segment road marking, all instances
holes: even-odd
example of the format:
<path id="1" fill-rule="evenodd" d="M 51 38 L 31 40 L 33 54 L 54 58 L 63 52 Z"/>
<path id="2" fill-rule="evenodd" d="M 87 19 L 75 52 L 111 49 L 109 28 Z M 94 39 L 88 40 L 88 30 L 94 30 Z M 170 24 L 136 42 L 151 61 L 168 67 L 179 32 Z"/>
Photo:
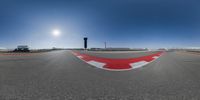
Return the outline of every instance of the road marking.
<path id="1" fill-rule="evenodd" d="M 131 63 L 129 64 L 131 65 L 133 69 L 139 68 L 149 63 L 150 62 L 143 61 L 139 61 L 141 62 Z"/>
<path id="2" fill-rule="evenodd" d="M 157 56 L 152 57 L 155 59 L 160 58 Z"/>
<path id="3" fill-rule="evenodd" d="M 82 58 L 84 57 L 81 56 L 76 56 L 81 59 Z"/>
<path id="4" fill-rule="evenodd" d="M 99 68 L 103 68 L 103 66 L 107 65 L 104 63 L 93 61 L 88 61 L 87 63 Z"/>
<path id="5" fill-rule="evenodd" d="M 77 57 L 90 65 L 95 66 L 95 67 L 107 70 L 114 71 L 122 71 L 134 69 L 139 68 L 159 58 L 163 52 L 160 52 L 153 54 L 145 56 L 134 58 L 121 59 L 105 58 L 93 56 L 87 54 L 83 54 L 79 52 L 76 52 L 72 51 L 72 55 L 73 54 Z"/>

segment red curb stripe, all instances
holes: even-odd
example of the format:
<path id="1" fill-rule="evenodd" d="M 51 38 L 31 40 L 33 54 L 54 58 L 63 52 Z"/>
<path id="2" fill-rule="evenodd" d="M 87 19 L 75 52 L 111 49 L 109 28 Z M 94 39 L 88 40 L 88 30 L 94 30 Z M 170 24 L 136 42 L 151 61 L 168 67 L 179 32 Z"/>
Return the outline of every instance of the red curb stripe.
<path id="1" fill-rule="evenodd" d="M 156 58 L 154 58 L 155 56 L 159 57 L 163 52 L 159 52 L 151 55 L 139 57 L 138 58 L 134 58 L 120 59 L 115 59 L 107 58 L 97 57 L 85 54 L 82 54 L 78 52 L 74 52 L 74 50 L 72 53 L 77 56 L 79 56 L 79 58 L 83 60 L 87 62 L 92 61 L 101 62 L 99 63 L 103 63 L 107 64 L 103 66 L 104 68 L 111 69 L 121 70 L 122 69 L 128 69 L 133 68 L 129 65 L 132 63 L 134 63 L 142 61 L 150 62 L 154 60 Z M 81 58 L 80 57 L 81 55 Z"/>

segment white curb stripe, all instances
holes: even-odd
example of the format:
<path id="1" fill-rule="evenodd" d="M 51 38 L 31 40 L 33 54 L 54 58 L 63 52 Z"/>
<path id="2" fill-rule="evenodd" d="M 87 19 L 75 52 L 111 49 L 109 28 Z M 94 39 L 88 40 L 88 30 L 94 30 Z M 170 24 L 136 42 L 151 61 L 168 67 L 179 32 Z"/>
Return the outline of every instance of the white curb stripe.
<path id="1" fill-rule="evenodd" d="M 130 62 L 130 66 L 134 69 L 139 68 L 149 63 L 150 62 L 143 61 L 139 61 L 141 62 L 131 63 Z"/>
<path id="2" fill-rule="evenodd" d="M 82 56 L 76 56 L 81 59 L 84 57 Z"/>
<path id="3" fill-rule="evenodd" d="M 94 66 L 99 68 L 103 68 L 104 64 L 105 65 L 107 64 L 95 61 L 91 60 L 93 61 L 88 61 L 87 63 Z"/>
<path id="4" fill-rule="evenodd" d="M 79 54 L 76 53 L 72 53 L 77 56 Z"/>
<path id="5" fill-rule="evenodd" d="M 155 59 L 160 58 L 157 56 L 153 56 L 155 57 L 151 57 Z"/>

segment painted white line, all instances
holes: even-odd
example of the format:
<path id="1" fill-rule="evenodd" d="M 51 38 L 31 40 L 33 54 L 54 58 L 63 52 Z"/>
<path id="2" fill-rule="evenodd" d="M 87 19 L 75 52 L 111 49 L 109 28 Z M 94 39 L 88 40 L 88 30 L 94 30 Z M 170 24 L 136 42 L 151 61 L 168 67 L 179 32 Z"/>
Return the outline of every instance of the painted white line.
<path id="1" fill-rule="evenodd" d="M 155 57 L 151 57 L 155 59 L 160 58 L 157 56 L 153 56 Z"/>
<path id="2" fill-rule="evenodd" d="M 73 53 L 76 57 L 77 55 L 77 53 L 72 52 L 72 55 Z"/>
<path id="3" fill-rule="evenodd" d="M 82 56 L 76 56 L 81 59 L 84 57 Z"/>
<path id="4" fill-rule="evenodd" d="M 104 64 L 105 65 L 107 64 L 95 61 L 91 60 L 93 61 L 88 61 L 87 63 L 94 66 L 99 68 L 103 68 Z"/>
<path id="5" fill-rule="evenodd" d="M 130 62 L 130 66 L 134 69 L 139 68 L 149 63 L 150 62 L 143 61 L 139 61 L 141 62 L 131 63 Z"/>
<path id="6" fill-rule="evenodd" d="M 111 71 L 128 71 L 133 69 L 134 68 L 122 69 L 115 69 L 103 68 L 104 70 Z"/>

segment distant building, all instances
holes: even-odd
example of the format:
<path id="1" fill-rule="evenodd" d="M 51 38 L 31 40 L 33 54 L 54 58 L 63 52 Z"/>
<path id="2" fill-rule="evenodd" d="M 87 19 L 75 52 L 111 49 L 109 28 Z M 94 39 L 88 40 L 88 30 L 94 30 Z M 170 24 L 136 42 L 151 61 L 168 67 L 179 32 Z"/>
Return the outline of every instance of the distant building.
<path id="1" fill-rule="evenodd" d="M 148 49 L 146 48 L 92 48 L 89 50 L 96 51 L 148 51 Z"/>
<path id="2" fill-rule="evenodd" d="M 164 48 L 159 48 L 158 50 L 162 51 L 166 51 L 168 49 Z"/>
<path id="3" fill-rule="evenodd" d="M 130 51 L 132 49 L 128 48 L 107 48 L 104 50 L 113 51 Z"/>
<path id="4" fill-rule="evenodd" d="M 0 47 L 0 51 L 7 51 L 7 49 L 2 47 Z"/>
<path id="5" fill-rule="evenodd" d="M 26 45 L 21 45 L 17 46 L 17 48 L 13 51 L 16 52 L 30 52 L 29 47 Z"/>

